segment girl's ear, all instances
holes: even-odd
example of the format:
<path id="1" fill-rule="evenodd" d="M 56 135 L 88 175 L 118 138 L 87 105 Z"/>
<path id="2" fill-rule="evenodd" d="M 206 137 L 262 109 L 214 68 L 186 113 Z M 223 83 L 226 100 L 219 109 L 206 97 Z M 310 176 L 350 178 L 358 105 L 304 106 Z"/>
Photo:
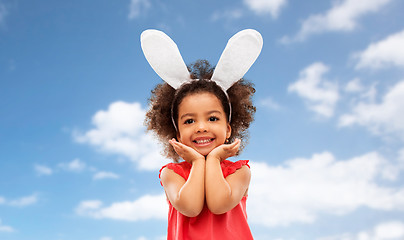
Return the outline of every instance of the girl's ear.
<path id="1" fill-rule="evenodd" d="M 231 128 L 230 123 L 227 123 L 226 138 L 226 139 L 230 138 L 231 134 Z"/>

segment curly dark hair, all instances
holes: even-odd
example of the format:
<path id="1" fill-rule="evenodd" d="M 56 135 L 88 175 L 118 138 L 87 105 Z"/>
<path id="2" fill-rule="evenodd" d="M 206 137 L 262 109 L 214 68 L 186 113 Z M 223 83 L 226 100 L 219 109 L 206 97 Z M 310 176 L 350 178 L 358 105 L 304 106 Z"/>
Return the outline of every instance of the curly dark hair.
<path id="1" fill-rule="evenodd" d="M 206 92 L 211 93 L 218 97 L 228 118 L 226 119 L 231 119 L 230 123 L 231 129 L 231 135 L 229 139 L 229 143 L 233 142 L 237 137 L 242 140 L 238 155 L 248 142 L 248 129 L 251 123 L 254 119 L 254 114 L 256 110 L 252 103 L 252 97 L 255 91 L 252 83 L 245 80 L 241 79 L 231 86 L 227 91 L 228 98 L 221 88 L 215 82 L 210 80 L 212 76 L 214 69 L 207 60 L 198 60 L 188 67 L 192 81 L 183 85 L 177 90 L 166 83 L 158 84 L 151 92 L 151 96 L 149 100 L 150 108 L 146 114 L 145 123 L 147 130 L 153 132 L 164 147 L 163 155 L 178 162 L 179 157 L 168 141 L 177 136 L 177 131 L 175 125 L 177 126 L 178 110 L 178 106 L 185 97 L 192 94 Z M 231 111 L 229 104 L 230 99 Z"/>

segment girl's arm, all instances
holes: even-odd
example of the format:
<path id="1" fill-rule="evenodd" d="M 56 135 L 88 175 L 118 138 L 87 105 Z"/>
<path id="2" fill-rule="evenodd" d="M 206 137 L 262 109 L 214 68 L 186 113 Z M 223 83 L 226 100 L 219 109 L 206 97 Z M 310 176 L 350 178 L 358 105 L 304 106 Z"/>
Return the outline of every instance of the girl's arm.
<path id="1" fill-rule="evenodd" d="M 234 173 L 224 178 L 221 168 L 220 162 L 227 158 L 235 155 L 239 149 L 240 140 L 236 140 L 234 143 L 227 145 L 222 145 L 215 149 L 207 156 L 206 163 L 205 183 L 206 201 L 208 207 L 212 213 L 217 214 L 225 213 L 235 207 L 246 193 L 250 182 L 251 174 L 248 166 L 243 166 Z"/>
<path id="2" fill-rule="evenodd" d="M 192 166 L 188 180 L 185 181 L 185 179 L 170 169 L 164 168 L 161 173 L 161 180 L 168 199 L 170 201 L 174 208 L 184 215 L 190 217 L 195 217 L 202 211 L 204 203 L 205 194 L 204 190 L 205 162 L 205 158 L 194 150 L 182 144 L 175 141 L 170 141 L 174 148 L 181 157 L 192 164 Z"/>

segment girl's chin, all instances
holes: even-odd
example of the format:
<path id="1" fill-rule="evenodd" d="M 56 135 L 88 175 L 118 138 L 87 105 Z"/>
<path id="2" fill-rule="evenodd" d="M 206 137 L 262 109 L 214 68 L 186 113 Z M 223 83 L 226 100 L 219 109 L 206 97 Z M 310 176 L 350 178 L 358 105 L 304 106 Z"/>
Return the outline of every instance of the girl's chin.
<path id="1" fill-rule="evenodd" d="M 208 152 L 204 151 L 200 152 L 202 151 L 198 151 L 199 153 L 205 157 L 207 157 L 211 151 Z"/>
<path id="2" fill-rule="evenodd" d="M 199 145 L 198 147 L 198 145 L 194 145 L 193 147 L 197 152 L 206 157 L 215 147 L 215 146 L 212 141 L 210 144 L 206 144 L 203 146 Z"/>
<path id="3" fill-rule="evenodd" d="M 204 147 L 198 146 L 192 146 L 192 148 L 202 155 L 206 157 L 209 153 L 217 147 L 221 145 L 210 144 L 212 145 L 206 146 L 202 146 Z"/>
<path id="4" fill-rule="evenodd" d="M 195 149 L 197 152 L 206 157 L 213 149 Z"/>

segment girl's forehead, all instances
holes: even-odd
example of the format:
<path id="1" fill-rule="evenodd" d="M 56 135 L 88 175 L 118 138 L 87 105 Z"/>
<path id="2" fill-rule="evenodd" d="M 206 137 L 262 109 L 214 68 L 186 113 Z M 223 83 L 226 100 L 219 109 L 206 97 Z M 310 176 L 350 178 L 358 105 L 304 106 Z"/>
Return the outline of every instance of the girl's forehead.
<path id="1" fill-rule="evenodd" d="M 220 102 L 219 98 L 214 94 L 209 92 L 199 92 L 197 93 L 192 93 L 184 97 L 181 103 L 186 102 L 200 101 L 215 102 Z"/>
<path id="2" fill-rule="evenodd" d="M 212 93 L 208 92 L 202 92 L 198 93 L 195 93 L 185 96 L 179 105 L 179 111 L 183 110 L 185 108 L 196 108 L 202 108 L 209 107 L 220 108 L 220 110 L 224 110 L 223 109 L 222 105 L 218 97 Z M 193 109 L 196 110 L 198 109 Z"/>

